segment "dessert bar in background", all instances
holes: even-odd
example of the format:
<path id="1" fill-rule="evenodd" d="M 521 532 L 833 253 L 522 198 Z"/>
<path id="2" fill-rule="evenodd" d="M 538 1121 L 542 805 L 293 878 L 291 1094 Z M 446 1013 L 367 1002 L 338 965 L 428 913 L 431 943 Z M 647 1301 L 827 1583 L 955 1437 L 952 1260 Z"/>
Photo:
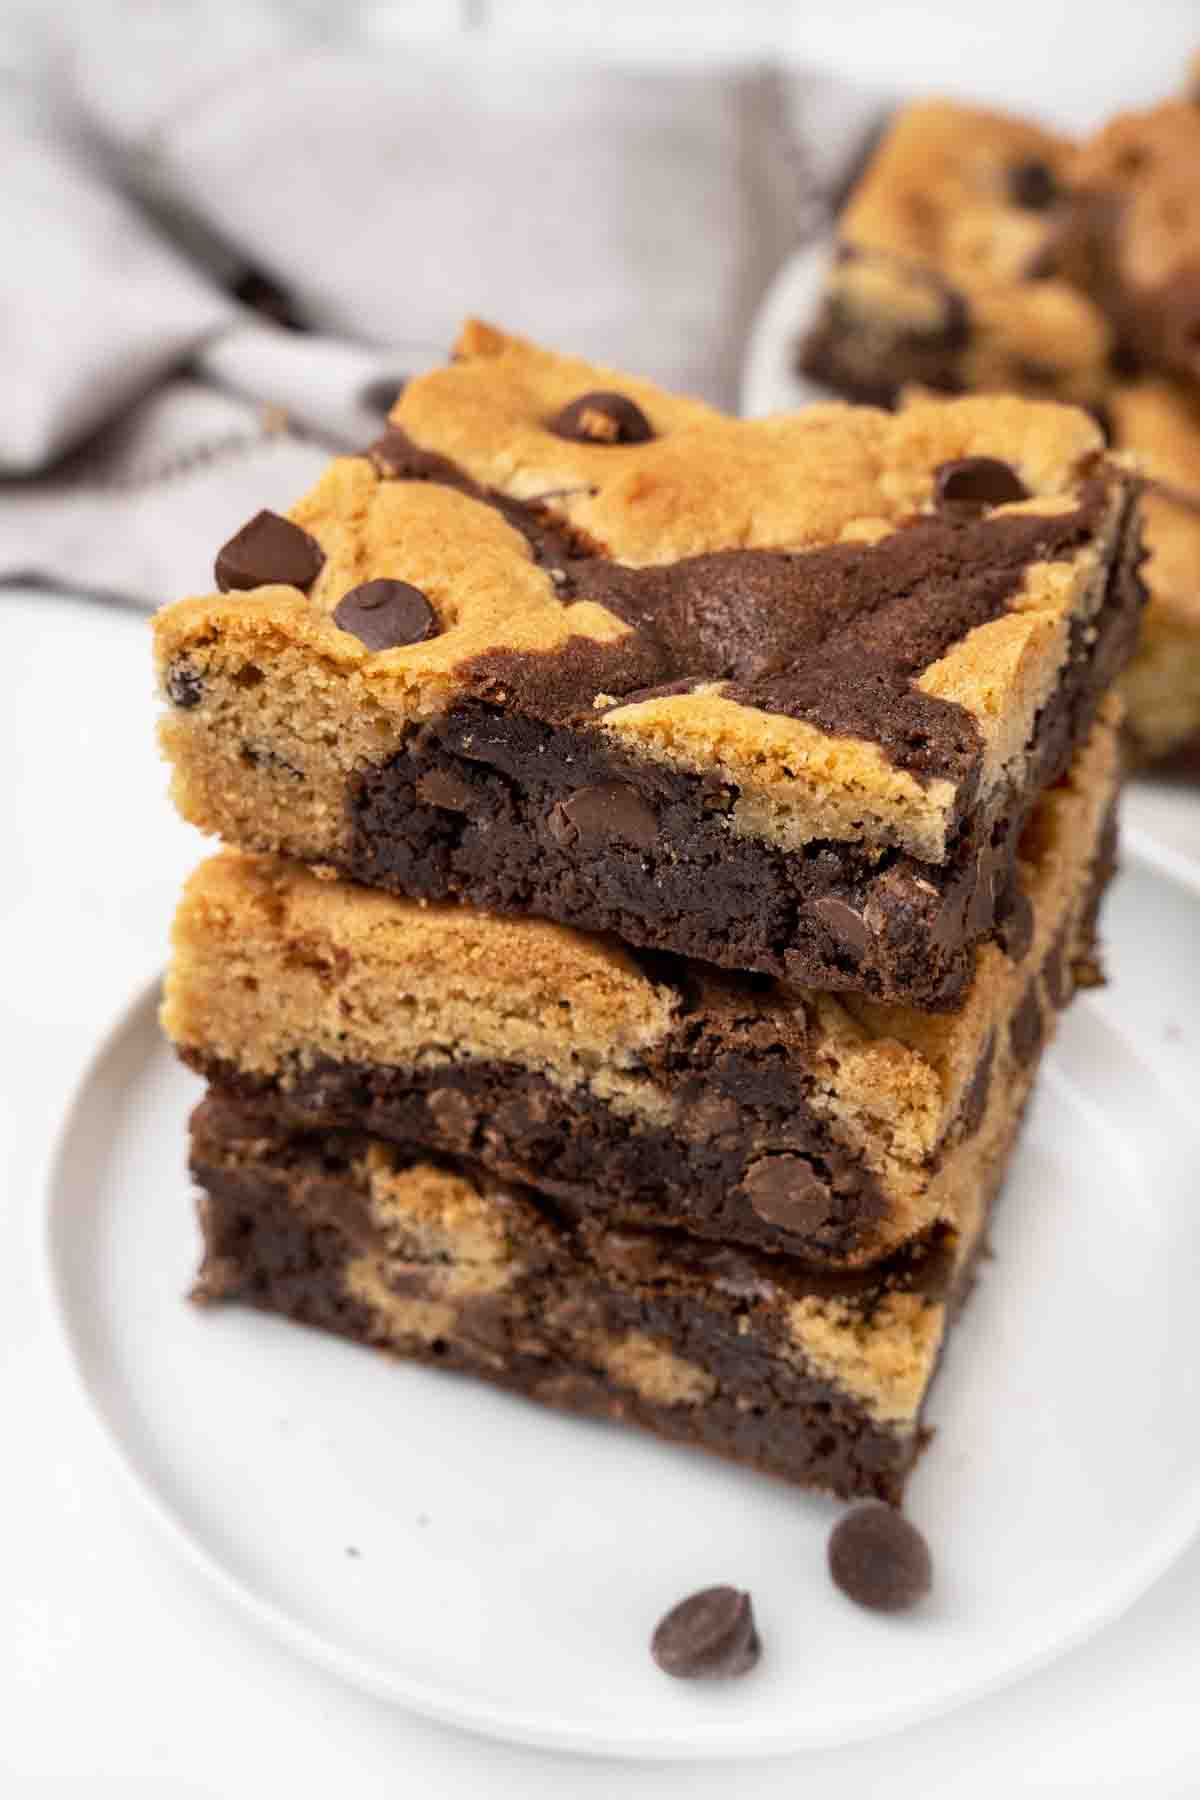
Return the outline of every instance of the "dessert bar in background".
<path id="1" fill-rule="evenodd" d="M 1065 170 L 1074 152 L 1069 141 L 1007 115 L 936 99 L 911 104 L 898 113 L 838 219 L 838 250 L 827 277 L 823 308 L 801 351 L 804 371 L 852 399 L 888 406 L 908 384 L 950 392 L 1017 391 L 1098 407 L 1110 387 L 1114 332 L 1096 304 L 1048 266 Z"/>
<path id="2" fill-rule="evenodd" d="M 1152 477 L 1145 509 L 1149 598 L 1139 650 L 1124 685 L 1130 747 L 1138 760 L 1165 757 L 1200 740 L 1200 110 L 1193 98 L 1119 116 L 1081 146 L 1005 115 L 939 100 L 913 104 L 898 114 L 843 210 L 819 316 L 801 345 L 802 371 L 848 397 L 893 405 L 905 391 L 1010 392 L 1071 398 L 1092 407 L 1118 448 Z"/>
<path id="3" fill-rule="evenodd" d="M 976 945 L 1002 926 L 1016 902 L 1016 844 L 1039 791 L 1062 775 L 1132 647 L 1141 595 L 1131 482 L 1082 412 L 1009 398 L 921 402 L 896 415 L 839 405 L 749 423 L 472 324 L 448 367 L 408 384 L 373 455 L 341 459 L 286 519 L 262 513 L 223 548 L 216 592 L 161 612 L 155 630 L 176 799 L 186 818 L 242 848 L 280 852 L 400 894 L 544 917 L 713 964 L 937 1010 L 964 996 Z"/>
<path id="4" fill-rule="evenodd" d="M 1139 381 L 1120 384 L 1110 394 L 1107 407 L 1113 444 L 1134 454 L 1148 479 L 1140 505 L 1142 533 L 1147 553 L 1143 574 L 1149 593 L 1134 657 L 1120 685 L 1126 702 L 1128 735 L 1136 758 L 1145 761 L 1166 757 L 1189 745 L 1200 751 L 1200 394 L 1160 377 L 1145 377 Z"/>
<path id="5" fill-rule="evenodd" d="M 618 943 L 536 920 L 506 920 L 466 907 L 422 905 L 315 876 L 300 865 L 270 856 L 227 852 L 204 863 L 190 880 L 177 914 L 162 1022 L 181 1055 L 227 1100 L 263 1117 L 268 1133 L 344 1131 L 471 1160 L 549 1196 L 571 1216 L 614 1227 L 661 1227 L 841 1267 L 877 1262 L 903 1245 L 959 1229 L 981 1214 L 997 1155 L 1023 1105 L 1046 1034 L 1084 962 L 1097 898 L 1110 870 L 1117 772 L 1116 707 L 1110 700 L 1067 776 L 1041 796 L 1019 847 L 1017 903 L 1002 937 L 977 950 L 973 980 L 956 1012 L 934 1016 L 849 995 L 818 994 L 661 955 L 640 959 Z"/>

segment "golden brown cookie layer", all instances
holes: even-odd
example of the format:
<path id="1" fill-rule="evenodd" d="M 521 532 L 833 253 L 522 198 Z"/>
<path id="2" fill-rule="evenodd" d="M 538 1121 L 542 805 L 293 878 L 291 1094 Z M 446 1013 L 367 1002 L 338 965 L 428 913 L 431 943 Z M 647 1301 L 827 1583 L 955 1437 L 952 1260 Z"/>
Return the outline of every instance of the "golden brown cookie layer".
<path id="1" fill-rule="evenodd" d="M 1116 707 L 1111 702 L 1067 778 L 1044 793 L 1021 842 L 1018 889 L 999 942 L 977 952 L 973 984 L 956 1012 L 944 1016 L 731 977 L 664 957 L 645 967 L 621 945 L 539 921 L 498 919 L 467 908 L 419 905 L 315 876 L 281 859 L 225 852 L 191 877 L 176 919 L 162 1022 L 182 1054 L 224 1091 L 300 1126 L 350 1128 L 468 1156 L 612 1222 L 672 1226 L 837 1263 L 868 1263 L 940 1225 L 959 1226 L 974 1191 L 992 1103 L 1007 1095 L 993 1127 L 1027 1090 L 1038 1050 L 1087 950 L 1096 899 L 1112 858 L 1106 832 L 1117 785 Z"/>

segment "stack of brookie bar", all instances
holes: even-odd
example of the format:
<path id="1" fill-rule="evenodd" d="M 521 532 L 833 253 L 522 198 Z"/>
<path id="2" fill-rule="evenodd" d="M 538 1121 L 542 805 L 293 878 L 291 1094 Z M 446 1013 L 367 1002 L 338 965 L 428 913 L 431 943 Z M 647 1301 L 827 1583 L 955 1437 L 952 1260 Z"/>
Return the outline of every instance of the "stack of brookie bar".
<path id="1" fill-rule="evenodd" d="M 156 621 L 168 751 L 180 810 L 230 846 L 198 869 L 181 901 L 163 1018 L 181 1054 L 210 1084 L 191 1124 L 205 1246 L 198 1296 L 238 1299 L 562 1406 L 637 1424 L 803 1483 L 896 1501 L 919 1449 L 926 1394 L 972 1272 L 1044 1045 L 1075 986 L 1093 981 L 1096 906 L 1112 864 L 1118 706 L 1108 693 L 1134 642 L 1141 596 L 1132 483 L 1085 412 L 1011 397 L 921 401 L 896 414 L 837 404 L 750 424 L 472 323 L 447 366 L 408 385 L 371 452 L 339 459 L 287 518 L 260 512 L 219 553 L 216 593 L 169 606 Z"/>

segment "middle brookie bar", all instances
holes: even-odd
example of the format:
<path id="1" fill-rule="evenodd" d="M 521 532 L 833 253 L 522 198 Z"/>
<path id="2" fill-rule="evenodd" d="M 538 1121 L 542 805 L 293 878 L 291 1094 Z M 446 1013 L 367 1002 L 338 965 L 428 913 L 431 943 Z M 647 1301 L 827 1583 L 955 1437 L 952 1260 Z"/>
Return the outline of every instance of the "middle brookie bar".
<path id="1" fill-rule="evenodd" d="M 1111 699 L 1065 778 L 1042 795 L 1021 841 L 1018 896 L 1004 941 L 981 947 L 968 996 L 950 1016 L 788 988 L 760 977 L 736 977 L 538 921 L 498 919 L 468 908 L 425 906 L 315 876 L 281 859 L 226 851 L 193 875 L 177 915 L 162 1021 L 186 1061 L 271 1132 L 340 1129 L 470 1159 L 552 1197 L 571 1213 L 621 1225 L 665 1227 L 841 1266 L 871 1264 L 914 1238 L 961 1227 L 987 1181 L 995 1129 L 1005 1129 L 1023 1102 L 1046 1031 L 1086 962 L 1096 900 L 1111 867 L 1119 707 Z M 998 1103 L 1001 1127 L 986 1125 Z"/>

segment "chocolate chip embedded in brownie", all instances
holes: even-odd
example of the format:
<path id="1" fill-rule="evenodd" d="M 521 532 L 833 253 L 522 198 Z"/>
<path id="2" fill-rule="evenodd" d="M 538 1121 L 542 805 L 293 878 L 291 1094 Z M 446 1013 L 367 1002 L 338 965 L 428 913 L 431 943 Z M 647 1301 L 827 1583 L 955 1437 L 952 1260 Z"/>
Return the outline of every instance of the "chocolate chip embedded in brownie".
<path id="1" fill-rule="evenodd" d="M 408 383 L 393 413 L 394 430 L 371 457 L 341 459 L 288 519 L 296 540 L 273 538 L 255 589 L 181 602 L 155 622 L 176 798 L 186 817 L 241 847 L 281 851 L 400 893 L 547 917 L 716 964 L 943 1009 L 960 996 L 1011 877 L 1018 831 L 1039 790 L 1063 771 L 1130 648 L 1140 596 L 1128 476 L 1102 457 L 1098 431 L 1081 413 L 1009 399 L 924 402 L 898 416 L 839 406 L 751 423 L 471 325 L 451 366 Z"/>
<path id="2" fill-rule="evenodd" d="M 1094 405 L 1108 387 L 1113 333 L 1098 307 L 1056 272 L 1055 256 L 1063 196 L 1063 172 L 1074 153 L 1070 142 L 1013 117 L 942 101 L 925 101 L 900 111 L 849 200 L 838 223 L 838 254 L 829 272 L 820 316 L 800 355 L 804 371 L 854 398 L 888 405 L 908 383 L 950 391 L 1012 390 Z"/>
<path id="3" fill-rule="evenodd" d="M 1120 341 L 1143 365 L 1193 380 L 1200 376 L 1200 107 L 1190 97 L 1118 116 L 1079 149 L 1063 169 L 1070 196 L 1056 255 L 1059 267 L 1109 313 Z"/>
<path id="4" fill-rule="evenodd" d="M 295 1132 L 213 1095 L 193 1115 L 191 1167 L 200 1188 L 205 1251 L 197 1298 L 242 1300 L 439 1367 L 475 1374 L 546 1404 L 641 1426 L 805 1485 L 897 1501 L 922 1442 L 921 1414 L 955 1304 L 965 1287 L 1016 1117 L 1011 1115 L 969 1235 L 899 1256 L 871 1272 L 820 1276 L 792 1262 L 662 1233 L 613 1230 L 594 1219 L 573 1224 L 545 1201 L 456 1160 L 423 1161 L 419 1153 L 349 1131 Z"/>
<path id="5" fill-rule="evenodd" d="M 1116 709 L 1112 702 L 1066 778 L 1043 794 L 1023 841 L 1017 883 L 1001 904 L 1002 938 L 979 952 L 973 984 L 956 1014 L 936 1016 L 850 997 L 840 999 L 659 957 L 644 965 L 618 944 L 534 920 L 504 920 L 469 908 L 426 906 L 315 876 L 282 859 L 225 852 L 193 875 L 177 915 L 162 1021 L 183 1056 L 222 1094 L 263 1115 L 270 1128 L 344 1128 L 471 1159 L 553 1197 L 565 1212 L 618 1226 L 667 1227 L 833 1265 L 863 1265 L 969 1216 L 1032 1080 L 1037 1056 L 1090 953 L 1095 901 L 1112 863 L 1106 832 L 1117 781 Z"/>
<path id="6" fill-rule="evenodd" d="M 1144 573 L 1149 595 L 1135 655 L 1120 685 L 1126 706 L 1128 736 L 1136 756 L 1143 760 L 1167 757 L 1200 743 L 1200 401 L 1185 385 L 1155 376 L 1115 388 L 1107 404 L 1114 446 L 1133 453 L 1148 479 L 1141 507 L 1147 558 Z"/>

